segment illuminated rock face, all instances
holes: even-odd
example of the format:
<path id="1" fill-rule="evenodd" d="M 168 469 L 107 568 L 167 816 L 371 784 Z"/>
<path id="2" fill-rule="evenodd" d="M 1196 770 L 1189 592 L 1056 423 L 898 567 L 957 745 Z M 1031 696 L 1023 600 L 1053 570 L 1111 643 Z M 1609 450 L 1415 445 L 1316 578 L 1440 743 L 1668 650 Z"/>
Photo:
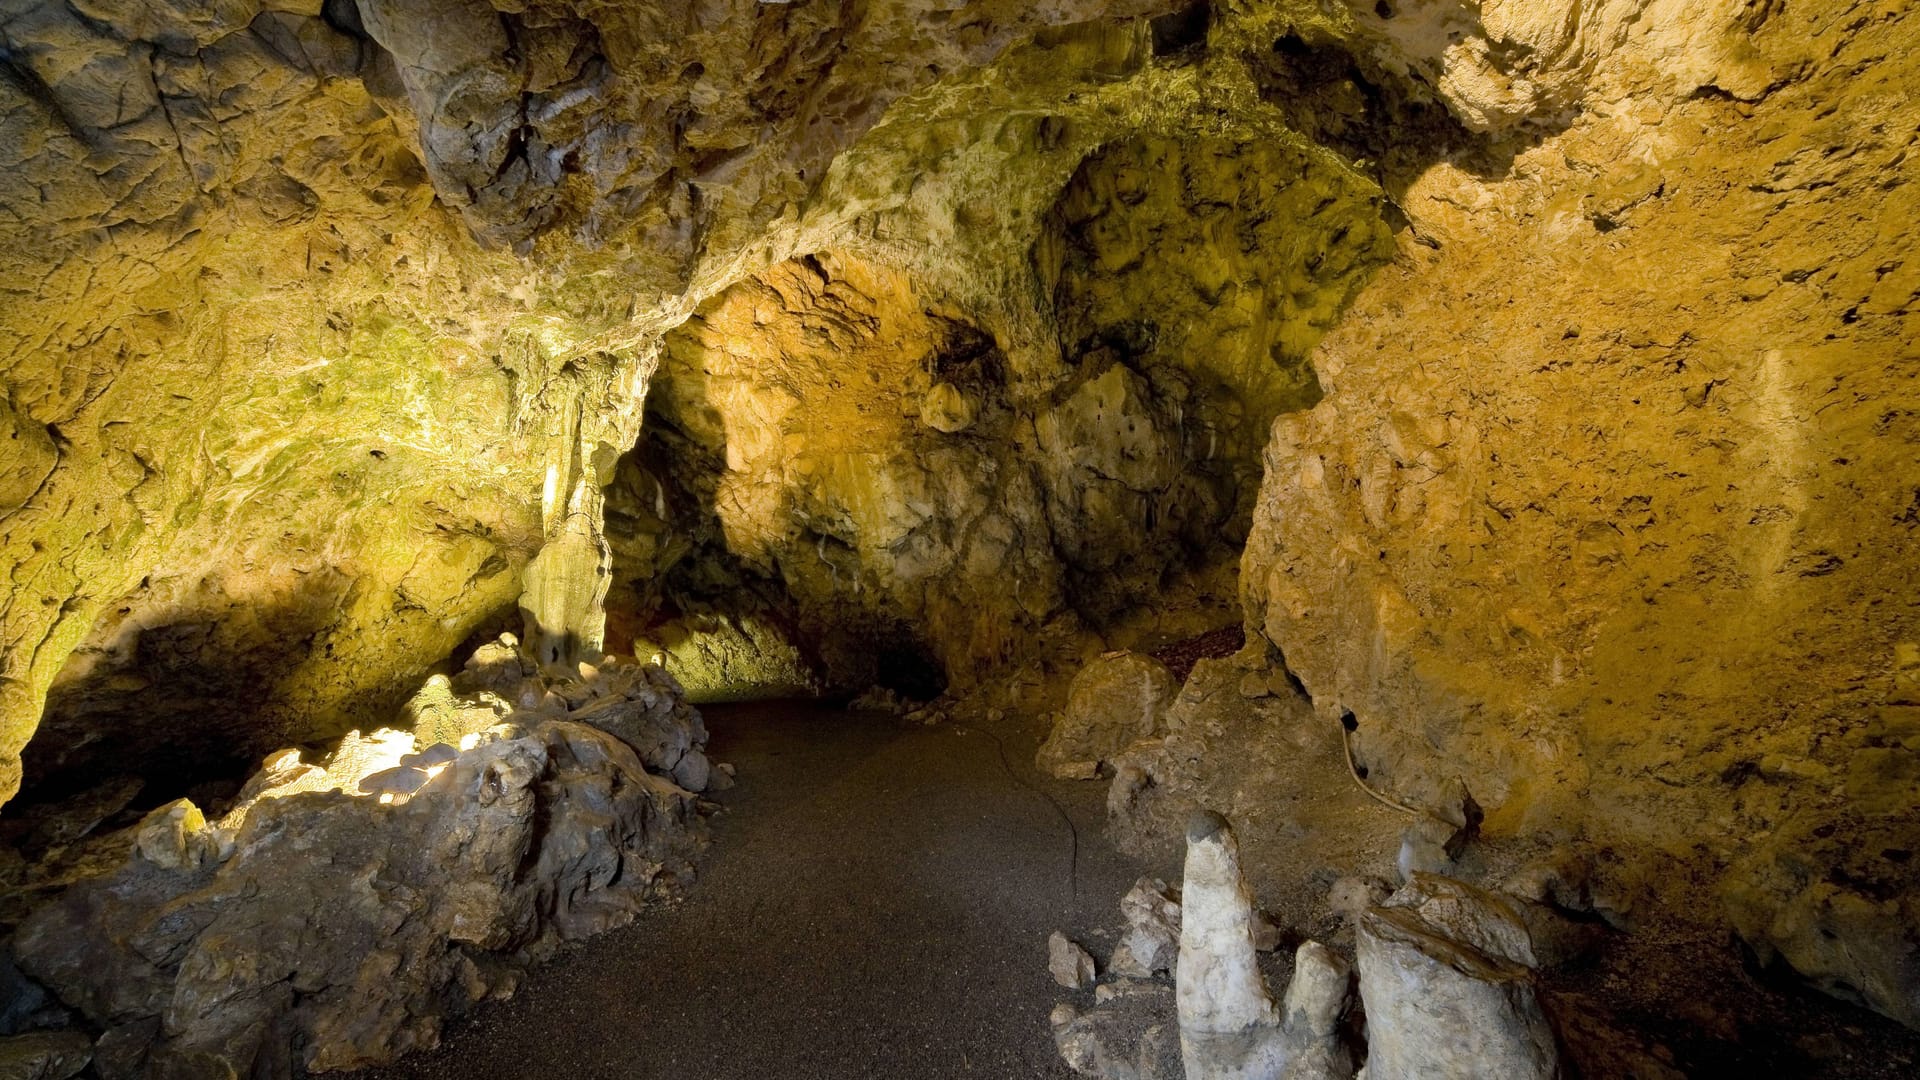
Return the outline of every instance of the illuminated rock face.
<path id="1" fill-rule="evenodd" d="M 1105 3 L 894 6 L 850 26 L 828 5 L 624 5 L 581 13 L 557 3 L 501 14 L 477 0 L 436 3 L 183 3 L 81 10 L 37 5 L 0 15 L 0 142 L 13 149 L 0 176 L 1 379 L 0 545 L 9 585 L 0 609 L 0 792 L 12 793 L 47 691 L 77 647 L 85 657 L 51 711 L 40 776 L 184 739 L 248 753 L 382 719 L 428 663 L 521 594 L 521 568 L 548 536 L 541 493 L 555 464 L 564 501 L 585 463 L 633 444 L 654 341 L 704 294 L 732 279 L 772 219 L 792 213 L 832 160 L 900 97 L 947 72 L 991 59 L 1038 25 L 1100 16 Z M 139 681 L 164 683 L 144 705 L 132 696 Z"/>
<path id="2" fill-rule="evenodd" d="M 482 719 L 454 746 L 391 730 L 347 737 L 323 765 L 303 763 L 295 750 L 273 755 L 221 821 L 211 824 L 184 799 L 154 812 L 139 826 L 133 853 L 113 873 L 78 884 L 26 921 L 16 941 L 20 962 L 110 1036 L 124 1075 L 258 1076 L 361 1067 L 437 1043 L 442 1022 L 486 998 L 511 994 L 526 963 L 569 941 L 625 923 L 681 875 L 706 834 L 693 794 L 705 786 L 704 728 L 659 671 L 611 661 L 587 677 L 550 681 L 522 671 L 510 650 L 490 646 L 439 699 Z M 515 708 L 493 690 L 532 704 Z"/>
<path id="3" fill-rule="evenodd" d="M 1167 567 L 1244 548 L 1245 621 L 1279 650 L 1327 723 L 1351 711 L 1355 753 L 1382 790 L 1413 803 L 1464 774 L 1494 836 L 1545 829 L 1713 871 L 1744 934 L 1841 992 L 1911 1020 L 1913 852 L 1920 830 L 1919 406 L 1915 404 L 1910 162 L 1918 17 L 1889 5 L 1650 0 L 1163 4 L 1146 1 L 639 4 L 177 1 L 142 5 L 14 5 L 0 26 L 0 428 L 0 795 L 29 779 L 139 767 L 167 777 L 390 719 L 427 666 L 522 607 L 555 666 L 598 644 L 602 594 L 615 601 L 609 641 L 647 642 L 642 612 L 761 620 L 771 670 L 841 680 L 880 637 L 902 635 L 960 683 L 1016 660 L 1037 634 L 1145 604 Z M 1182 764 L 1185 789 L 1217 780 L 1218 745 Z M 1823 926 L 1862 943 L 1834 953 L 1814 939 Z"/>
<path id="4" fill-rule="evenodd" d="M 1907 855 L 1920 829 L 1920 777 L 1907 765 L 1920 615 L 1910 583 L 1920 560 L 1913 477 L 1920 462 L 1911 312 L 1920 283 L 1887 222 L 1912 218 L 1917 193 L 1895 181 L 1917 112 L 1891 89 L 1914 78 L 1910 60 L 1889 60 L 1879 40 L 1916 41 L 1920 25 L 1889 13 L 1868 31 L 1815 4 L 1792 13 L 1708 11 L 1606 42 L 1583 23 L 1574 39 L 1587 53 L 1582 117 L 1496 173 L 1464 160 L 1388 182 L 1410 222 L 1392 266 L 1374 278 L 1313 356 L 1326 399 L 1275 424 L 1242 580 L 1250 622 L 1279 646 L 1329 722 L 1344 709 L 1356 715 L 1355 749 L 1371 780 L 1411 797 L 1454 775 L 1466 777 L 1495 832 L 1566 828 L 1689 864 L 1733 865 L 1730 889 L 1750 937 L 1854 997 L 1911 1018 L 1915 947 L 1894 900 L 1920 885 Z M 1850 945 L 1819 947 L 1816 925 Z"/>

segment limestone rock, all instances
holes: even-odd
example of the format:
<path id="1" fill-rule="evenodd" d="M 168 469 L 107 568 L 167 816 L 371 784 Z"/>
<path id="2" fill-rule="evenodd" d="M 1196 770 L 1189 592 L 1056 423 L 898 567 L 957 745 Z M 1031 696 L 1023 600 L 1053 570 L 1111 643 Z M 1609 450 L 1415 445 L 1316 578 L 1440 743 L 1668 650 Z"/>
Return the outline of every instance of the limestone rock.
<path id="1" fill-rule="evenodd" d="M 1374 907 L 1361 918 L 1358 928 L 1359 989 L 1367 1015 L 1368 1080 L 1400 1080 L 1432 1076 L 1492 1076 L 1543 1080 L 1561 1075 L 1557 1045 L 1538 998 L 1530 972 L 1524 966 L 1448 939 L 1409 908 Z"/>
<path id="2" fill-rule="evenodd" d="M 1412 910 L 1433 932 L 1486 954 L 1535 970 L 1559 967 L 1592 950 L 1603 929 L 1591 923 L 1575 923 L 1544 905 L 1510 895 L 1485 890 L 1458 880 L 1428 873 L 1415 873 L 1408 884 L 1384 901 L 1382 908 Z"/>
<path id="3" fill-rule="evenodd" d="M 1810 873 L 1814 864 L 1804 853 L 1789 850 L 1761 852 L 1740 865 L 1726 883 L 1724 899 L 1733 927 L 1762 963 L 1782 962 L 1820 991 L 1865 1006 L 1910 1027 L 1920 1028 L 1920 909 L 1914 894 L 1872 897 Z"/>
<path id="4" fill-rule="evenodd" d="M 1091 987 L 1096 977 L 1095 961 L 1086 950 L 1056 930 L 1048 939 L 1048 965 L 1050 974 L 1058 984 L 1069 989 L 1079 990 Z"/>
<path id="5" fill-rule="evenodd" d="M 1225 821 L 1216 814 L 1197 812 L 1188 827 L 1188 849 L 1182 887 L 1182 924 L 1176 977 L 1182 1033 L 1233 1033 L 1277 1023 L 1278 1014 L 1257 967 L 1252 939 L 1253 905 L 1239 867 L 1237 843 Z"/>
<path id="6" fill-rule="evenodd" d="M 210 828 L 202 812 L 192 802 L 182 799 L 167 804 L 150 812 L 136 828 L 135 850 L 139 856 L 159 868 L 169 870 L 187 870 L 208 864 L 224 857 L 223 845 L 226 838 L 216 830 Z"/>
<path id="7" fill-rule="evenodd" d="M 1319 942 L 1307 940 L 1295 951 L 1293 975 L 1281 1006 L 1286 1048 L 1286 1063 L 1279 1080 L 1347 1080 L 1354 1075 L 1352 1056 L 1340 1037 L 1338 1024 L 1349 1003 L 1352 968 L 1346 959 Z"/>
<path id="8" fill-rule="evenodd" d="M 1259 971 L 1252 937 L 1253 905 L 1239 866 L 1237 842 L 1224 820 L 1211 812 L 1197 811 L 1190 822 L 1182 892 L 1183 904 L 1180 949 L 1176 967 L 1176 994 L 1182 1055 L 1187 1075 L 1251 1080 L 1279 1075 L 1287 1060 L 1280 1014 Z"/>
<path id="9" fill-rule="evenodd" d="M 1128 927 L 1109 966 L 1115 973 L 1140 978 L 1149 978 L 1160 973 L 1173 971 L 1179 953 L 1181 930 L 1181 910 L 1178 892 L 1170 889 L 1163 880 L 1142 877 L 1122 899 L 1120 907 Z"/>
<path id="10" fill-rule="evenodd" d="M 348 739 L 321 769 L 278 754 L 221 826 L 210 826 L 184 801 L 156 810 L 137 831 L 136 854 L 110 876 L 77 883 L 22 925 L 15 945 L 22 967 L 109 1031 L 101 1041 L 102 1074 L 317 1071 L 365 1066 L 436 1042 L 443 1018 L 513 987 L 519 965 L 569 941 L 624 923 L 683 866 L 705 835 L 690 792 L 648 771 L 641 754 L 608 730 L 568 719 L 502 725 L 459 752 L 443 744 L 416 751 L 411 735 L 388 731 Z M 607 727 L 657 736 L 675 722 L 690 727 L 671 743 L 692 748 L 704 741 L 673 696 L 632 664 L 593 671 L 596 686 L 649 691 L 631 700 L 617 691 L 590 696 L 635 705 Z M 700 751 L 688 748 L 673 764 L 682 766 Z"/>
<path id="11" fill-rule="evenodd" d="M 1066 707 L 1039 752 L 1038 765 L 1045 771 L 1064 778 L 1085 775 L 1087 765 L 1111 761 L 1131 742 L 1153 736 L 1163 722 L 1164 714 L 1178 690 L 1164 666 L 1147 656 L 1129 653 L 1090 662 L 1073 680 Z"/>

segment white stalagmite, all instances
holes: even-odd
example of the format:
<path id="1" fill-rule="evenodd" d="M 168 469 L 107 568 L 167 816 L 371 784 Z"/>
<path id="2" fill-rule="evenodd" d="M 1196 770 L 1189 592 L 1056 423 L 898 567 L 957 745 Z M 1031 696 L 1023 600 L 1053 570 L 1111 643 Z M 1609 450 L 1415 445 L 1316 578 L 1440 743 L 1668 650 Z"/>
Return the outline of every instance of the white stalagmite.
<path id="1" fill-rule="evenodd" d="M 1353 1076 L 1352 1059 L 1336 1031 L 1347 1000 L 1350 968 L 1343 958 L 1316 941 L 1304 941 L 1296 953 L 1294 978 L 1286 994 L 1284 1010 L 1276 1005 L 1259 971 L 1253 935 L 1255 910 L 1239 864 L 1237 842 L 1223 817 L 1201 810 L 1190 819 L 1182 896 L 1180 945 L 1176 995 L 1184 1070 L 1188 1080 L 1347 1080 Z"/>
<path id="2" fill-rule="evenodd" d="M 1278 1012 L 1259 971 L 1252 936 L 1253 904 L 1240 870 L 1237 843 L 1225 820 L 1211 811 L 1198 811 L 1190 819 L 1184 873 L 1180 955 L 1177 964 L 1177 1005 L 1182 1034 L 1233 1034 L 1258 1026 L 1274 1026 L 1278 1021 Z"/>

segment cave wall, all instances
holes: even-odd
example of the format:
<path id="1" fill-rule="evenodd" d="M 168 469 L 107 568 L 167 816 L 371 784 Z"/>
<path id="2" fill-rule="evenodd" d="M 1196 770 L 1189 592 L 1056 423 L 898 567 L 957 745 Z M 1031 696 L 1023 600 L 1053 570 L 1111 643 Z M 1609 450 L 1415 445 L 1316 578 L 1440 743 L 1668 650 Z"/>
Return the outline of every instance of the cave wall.
<path id="1" fill-rule="evenodd" d="M 828 163 L 900 97 L 952 71 L 988 61 L 1041 25 L 1091 18 L 1127 5 L 994 3 L 845 12 L 835 5 L 521 5 L 505 14 L 479 2 L 182 3 L 19 5 L 0 12 L 0 138 L 17 152 L 0 175 L 1 396 L 8 454 L 0 526 L 7 590 L 0 616 L 0 795 L 19 788 L 19 760 L 58 672 L 82 649 L 50 716 L 49 769 L 71 761 L 75 743 L 135 759 L 187 728 L 225 733 L 238 754 L 366 721 L 398 704 L 399 687 L 521 592 L 521 569 L 557 527 L 551 508 L 578 504 L 634 435 L 658 334 L 757 260 L 771 220 L 788 230 Z"/>
<path id="2" fill-rule="evenodd" d="M 1409 220 L 1391 266 L 1373 279 L 1311 357 L 1326 396 L 1314 409 L 1277 419 L 1242 580 L 1249 621 L 1277 645 L 1325 715 L 1356 714 L 1355 750 L 1375 781 L 1415 799 L 1458 775 L 1488 809 L 1488 825 L 1656 851 L 1690 869 L 1666 879 L 1675 890 L 1730 873 L 1734 913 L 1755 940 L 1845 922 L 1857 958 L 1897 957 L 1920 790 L 1914 754 L 1920 545 L 1913 477 L 1920 476 L 1920 366 L 1911 314 L 1920 285 L 1903 236 L 1917 209 L 1908 175 L 1918 115 L 1910 93 L 1920 24 L 1899 5 L 1708 5 L 1680 21 L 1618 22 L 1621 4 L 1560 5 L 1565 20 L 1527 23 L 1527 56 L 1560 58 L 1568 77 L 1545 82 L 1539 106 L 1580 110 L 1512 151 L 1510 167 L 1490 172 L 1468 156 L 1386 181 Z M 1371 34 L 1412 33 L 1362 13 Z M 1492 125 L 1502 112 L 1458 110 L 1465 121 Z M 1519 16 L 1519 5 L 1487 5 L 1483 15 Z"/>
<path id="3" fill-rule="evenodd" d="M 1741 872 L 1791 892 L 1837 864 L 1857 883 L 1894 879 L 1915 826 L 1916 564 L 1910 259 L 1913 19 L 1894 3 L 1648 0 L 1209 4 L 1100 3 L 571 5 L 390 2 L 20 5 L 0 12 L 0 138 L 19 155 L 0 175 L 0 438 L 12 449 L 0 464 L 0 794 L 19 786 L 16 756 L 44 718 L 46 771 L 167 749 L 192 760 L 336 731 L 389 710 L 415 675 L 520 596 L 526 562 L 596 500 L 638 434 L 656 364 L 677 384 L 739 390 L 704 437 L 691 391 L 658 394 L 658 412 L 717 462 L 713 506 L 735 556 L 822 613 L 908 612 L 952 658 L 1005 655 L 1012 621 L 1038 621 L 1110 583 L 1109 607 L 1140 594 L 1140 552 L 1251 526 L 1242 579 L 1246 611 L 1329 716 L 1352 710 L 1364 763 L 1402 795 L 1468 773 L 1495 829 L 1588 833 L 1730 868 L 1745 837 L 1769 849 Z M 955 325 L 998 357 L 992 386 L 934 391 Z M 1813 869 L 1776 869 L 1795 845 Z"/>

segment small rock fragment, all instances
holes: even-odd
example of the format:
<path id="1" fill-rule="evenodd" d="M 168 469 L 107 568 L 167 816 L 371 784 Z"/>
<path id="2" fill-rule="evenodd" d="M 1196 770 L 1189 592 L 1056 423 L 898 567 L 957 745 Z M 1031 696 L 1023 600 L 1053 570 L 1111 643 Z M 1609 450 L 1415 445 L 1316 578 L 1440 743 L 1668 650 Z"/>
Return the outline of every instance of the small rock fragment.
<path id="1" fill-rule="evenodd" d="M 1181 919 L 1181 906 L 1176 894 L 1161 879 L 1141 877 L 1121 901 L 1121 910 L 1128 923 L 1128 930 L 1110 965 L 1116 973 L 1146 979 L 1160 972 L 1171 971 L 1178 956 Z"/>
<path id="2" fill-rule="evenodd" d="M 223 840 L 218 831 L 209 827 L 201 811 L 189 800 L 179 799 L 152 810 L 136 827 L 135 851 L 148 862 L 163 869 L 174 870 L 193 869 L 218 860 L 222 854 Z"/>
<path id="3" fill-rule="evenodd" d="M 1279 948 L 1283 940 L 1283 935 L 1279 926 L 1266 912 L 1256 909 L 1251 927 L 1252 939 L 1255 949 L 1260 952 L 1273 952 Z"/>
<path id="4" fill-rule="evenodd" d="M 1048 938 L 1049 970 L 1056 982 L 1065 988 L 1079 990 L 1092 985 L 1096 977 L 1095 961 L 1087 951 L 1067 938 L 1057 930 Z"/>

